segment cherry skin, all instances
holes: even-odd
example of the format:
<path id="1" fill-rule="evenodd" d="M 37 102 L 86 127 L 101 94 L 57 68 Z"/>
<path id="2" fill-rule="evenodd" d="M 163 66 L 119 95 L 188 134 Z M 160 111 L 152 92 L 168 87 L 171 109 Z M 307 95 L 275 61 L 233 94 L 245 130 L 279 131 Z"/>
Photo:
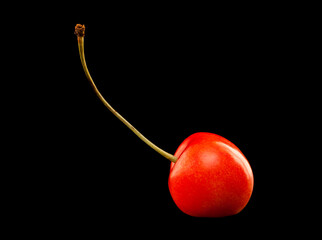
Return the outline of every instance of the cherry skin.
<path id="1" fill-rule="evenodd" d="M 254 179 L 250 165 L 240 150 L 232 143 L 228 140 L 218 135 L 204 132 L 200 132 L 192 135 L 185 139 L 179 147 L 174 155 L 178 158 L 175 163 L 171 162 L 168 184 L 171 195 L 175 203 L 181 211 L 191 216 L 198 217 L 221 217 L 233 215 L 239 213 L 247 204 L 253 191 Z"/>

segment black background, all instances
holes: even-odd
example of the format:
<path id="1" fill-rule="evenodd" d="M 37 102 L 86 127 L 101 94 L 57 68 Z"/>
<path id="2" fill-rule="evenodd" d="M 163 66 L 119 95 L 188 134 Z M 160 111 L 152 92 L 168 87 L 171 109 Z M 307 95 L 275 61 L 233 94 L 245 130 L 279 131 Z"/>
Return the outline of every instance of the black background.
<path id="1" fill-rule="evenodd" d="M 31 46 L 25 55 L 37 57 L 32 64 L 37 70 L 32 75 L 37 84 L 24 83 L 33 89 L 23 90 L 31 101 L 26 103 L 18 118 L 24 120 L 19 125 L 21 137 L 11 140 L 20 146 L 19 151 L 12 151 L 13 156 L 23 153 L 25 158 L 14 157 L 8 172 L 9 196 L 12 221 L 60 230 L 65 228 L 79 233 L 85 229 L 106 234 L 115 231 L 120 225 L 123 229 L 120 233 L 148 234 L 147 229 L 153 230 L 155 235 L 162 233 L 166 235 L 173 231 L 179 234 L 208 233 L 225 229 L 226 234 L 247 234 L 248 229 L 259 228 L 265 233 L 271 233 L 271 229 L 285 229 L 284 220 L 290 216 L 295 202 L 286 199 L 295 181 L 284 174 L 291 159 L 287 158 L 290 147 L 286 145 L 291 132 L 289 119 L 294 116 L 294 80 L 287 75 L 298 70 L 291 62 L 297 54 L 291 33 L 297 24 L 296 19 L 285 14 L 286 9 L 272 8 L 265 6 L 230 6 L 226 7 L 188 6 L 105 6 L 106 10 L 98 11 L 98 6 L 89 9 L 85 4 L 63 16 L 63 10 L 57 12 L 45 22 L 35 20 L 29 24 L 28 32 L 34 33 Z M 171 198 L 167 184 L 170 162 L 148 147 L 108 111 L 95 95 L 84 74 L 78 55 L 77 38 L 73 33 L 76 23 L 86 24 L 85 54 L 89 70 L 98 88 L 110 104 L 145 136 L 164 150 L 173 153 L 183 140 L 193 133 L 202 131 L 216 133 L 230 140 L 240 148 L 252 166 L 255 182 L 253 194 L 246 208 L 238 215 L 218 219 L 196 218 L 185 215 L 175 205 Z M 262 222 L 272 220 L 271 225 Z"/>

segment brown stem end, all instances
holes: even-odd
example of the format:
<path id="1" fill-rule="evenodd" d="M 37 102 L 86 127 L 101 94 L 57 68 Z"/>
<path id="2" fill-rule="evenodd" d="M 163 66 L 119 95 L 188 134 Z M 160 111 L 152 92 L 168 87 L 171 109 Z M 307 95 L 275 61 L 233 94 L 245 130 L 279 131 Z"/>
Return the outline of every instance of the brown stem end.
<path id="1" fill-rule="evenodd" d="M 84 37 L 85 33 L 85 25 L 79 24 L 78 23 L 75 27 L 75 32 L 73 33 L 79 37 Z"/>

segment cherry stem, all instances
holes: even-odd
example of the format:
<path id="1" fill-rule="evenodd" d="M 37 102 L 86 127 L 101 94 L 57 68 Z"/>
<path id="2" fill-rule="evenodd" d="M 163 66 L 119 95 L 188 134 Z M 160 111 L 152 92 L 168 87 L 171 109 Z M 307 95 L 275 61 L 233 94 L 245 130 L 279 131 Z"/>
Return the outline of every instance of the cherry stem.
<path id="1" fill-rule="evenodd" d="M 165 151 L 158 147 L 146 138 L 135 128 L 115 110 L 112 107 L 104 98 L 97 88 L 88 70 L 85 59 L 84 48 L 84 46 L 85 26 L 80 24 L 77 24 L 75 28 L 75 33 L 77 36 L 78 42 L 78 46 L 80 58 L 85 74 L 91 85 L 94 91 L 98 97 L 106 107 L 109 110 L 122 122 L 131 130 L 144 142 L 149 146 L 160 154 L 164 157 L 175 163 L 177 161 L 177 157 Z"/>

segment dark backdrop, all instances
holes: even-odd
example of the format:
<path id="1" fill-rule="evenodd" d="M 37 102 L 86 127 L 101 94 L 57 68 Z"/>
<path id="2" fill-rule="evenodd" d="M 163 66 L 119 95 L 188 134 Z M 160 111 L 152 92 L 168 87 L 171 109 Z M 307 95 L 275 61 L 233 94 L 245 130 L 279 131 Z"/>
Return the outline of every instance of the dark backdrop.
<path id="1" fill-rule="evenodd" d="M 122 226 L 126 229 L 137 224 L 136 233 L 143 233 L 145 226 L 164 232 L 177 226 L 179 233 L 202 229 L 210 232 L 222 229 L 238 229 L 237 233 L 273 217 L 275 227 L 283 227 L 284 214 L 292 211 L 292 207 L 285 197 L 289 189 L 290 178 L 282 180 L 285 165 L 290 161 L 276 152 L 285 152 L 284 144 L 288 136 L 288 120 L 285 116 L 292 113 L 289 96 L 284 99 L 284 93 L 291 89 L 287 73 L 295 70 L 289 64 L 292 45 L 288 35 L 293 26 L 289 19 L 284 19 L 283 12 L 274 11 L 274 15 L 259 6 L 256 11 L 247 8 L 242 11 L 236 8 L 225 8 L 190 10 L 182 8 L 170 9 L 166 12 L 155 10 L 151 11 L 111 8 L 98 20 L 87 14 L 91 10 L 85 8 L 74 16 L 61 20 L 58 14 L 45 29 L 32 24 L 29 30 L 39 33 L 28 53 L 30 57 L 37 48 L 37 60 L 33 63 L 37 70 L 37 87 L 27 94 L 33 99 L 19 118 L 24 120 L 21 126 L 22 137 L 18 140 L 24 147 L 19 150 L 27 157 L 15 159 L 7 180 L 12 184 L 11 192 L 14 214 L 23 224 L 33 218 L 47 226 L 53 224 L 57 229 L 75 227 L 85 228 L 91 226 L 104 231 L 113 231 L 115 226 Z M 95 95 L 84 74 L 79 58 L 76 37 L 73 33 L 76 23 L 86 24 L 85 54 L 89 70 L 100 91 L 113 107 L 149 139 L 164 150 L 173 153 L 183 140 L 193 133 L 202 131 L 216 133 L 230 140 L 240 148 L 252 166 L 255 182 L 253 194 L 247 206 L 240 214 L 222 219 L 203 219 L 187 216 L 176 207 L 170 196 L 167 184 L 170 162 L 148 147 L 108 111 Z M 265 232 L 270 232 L 270 225 L 260 224 Z"/>

